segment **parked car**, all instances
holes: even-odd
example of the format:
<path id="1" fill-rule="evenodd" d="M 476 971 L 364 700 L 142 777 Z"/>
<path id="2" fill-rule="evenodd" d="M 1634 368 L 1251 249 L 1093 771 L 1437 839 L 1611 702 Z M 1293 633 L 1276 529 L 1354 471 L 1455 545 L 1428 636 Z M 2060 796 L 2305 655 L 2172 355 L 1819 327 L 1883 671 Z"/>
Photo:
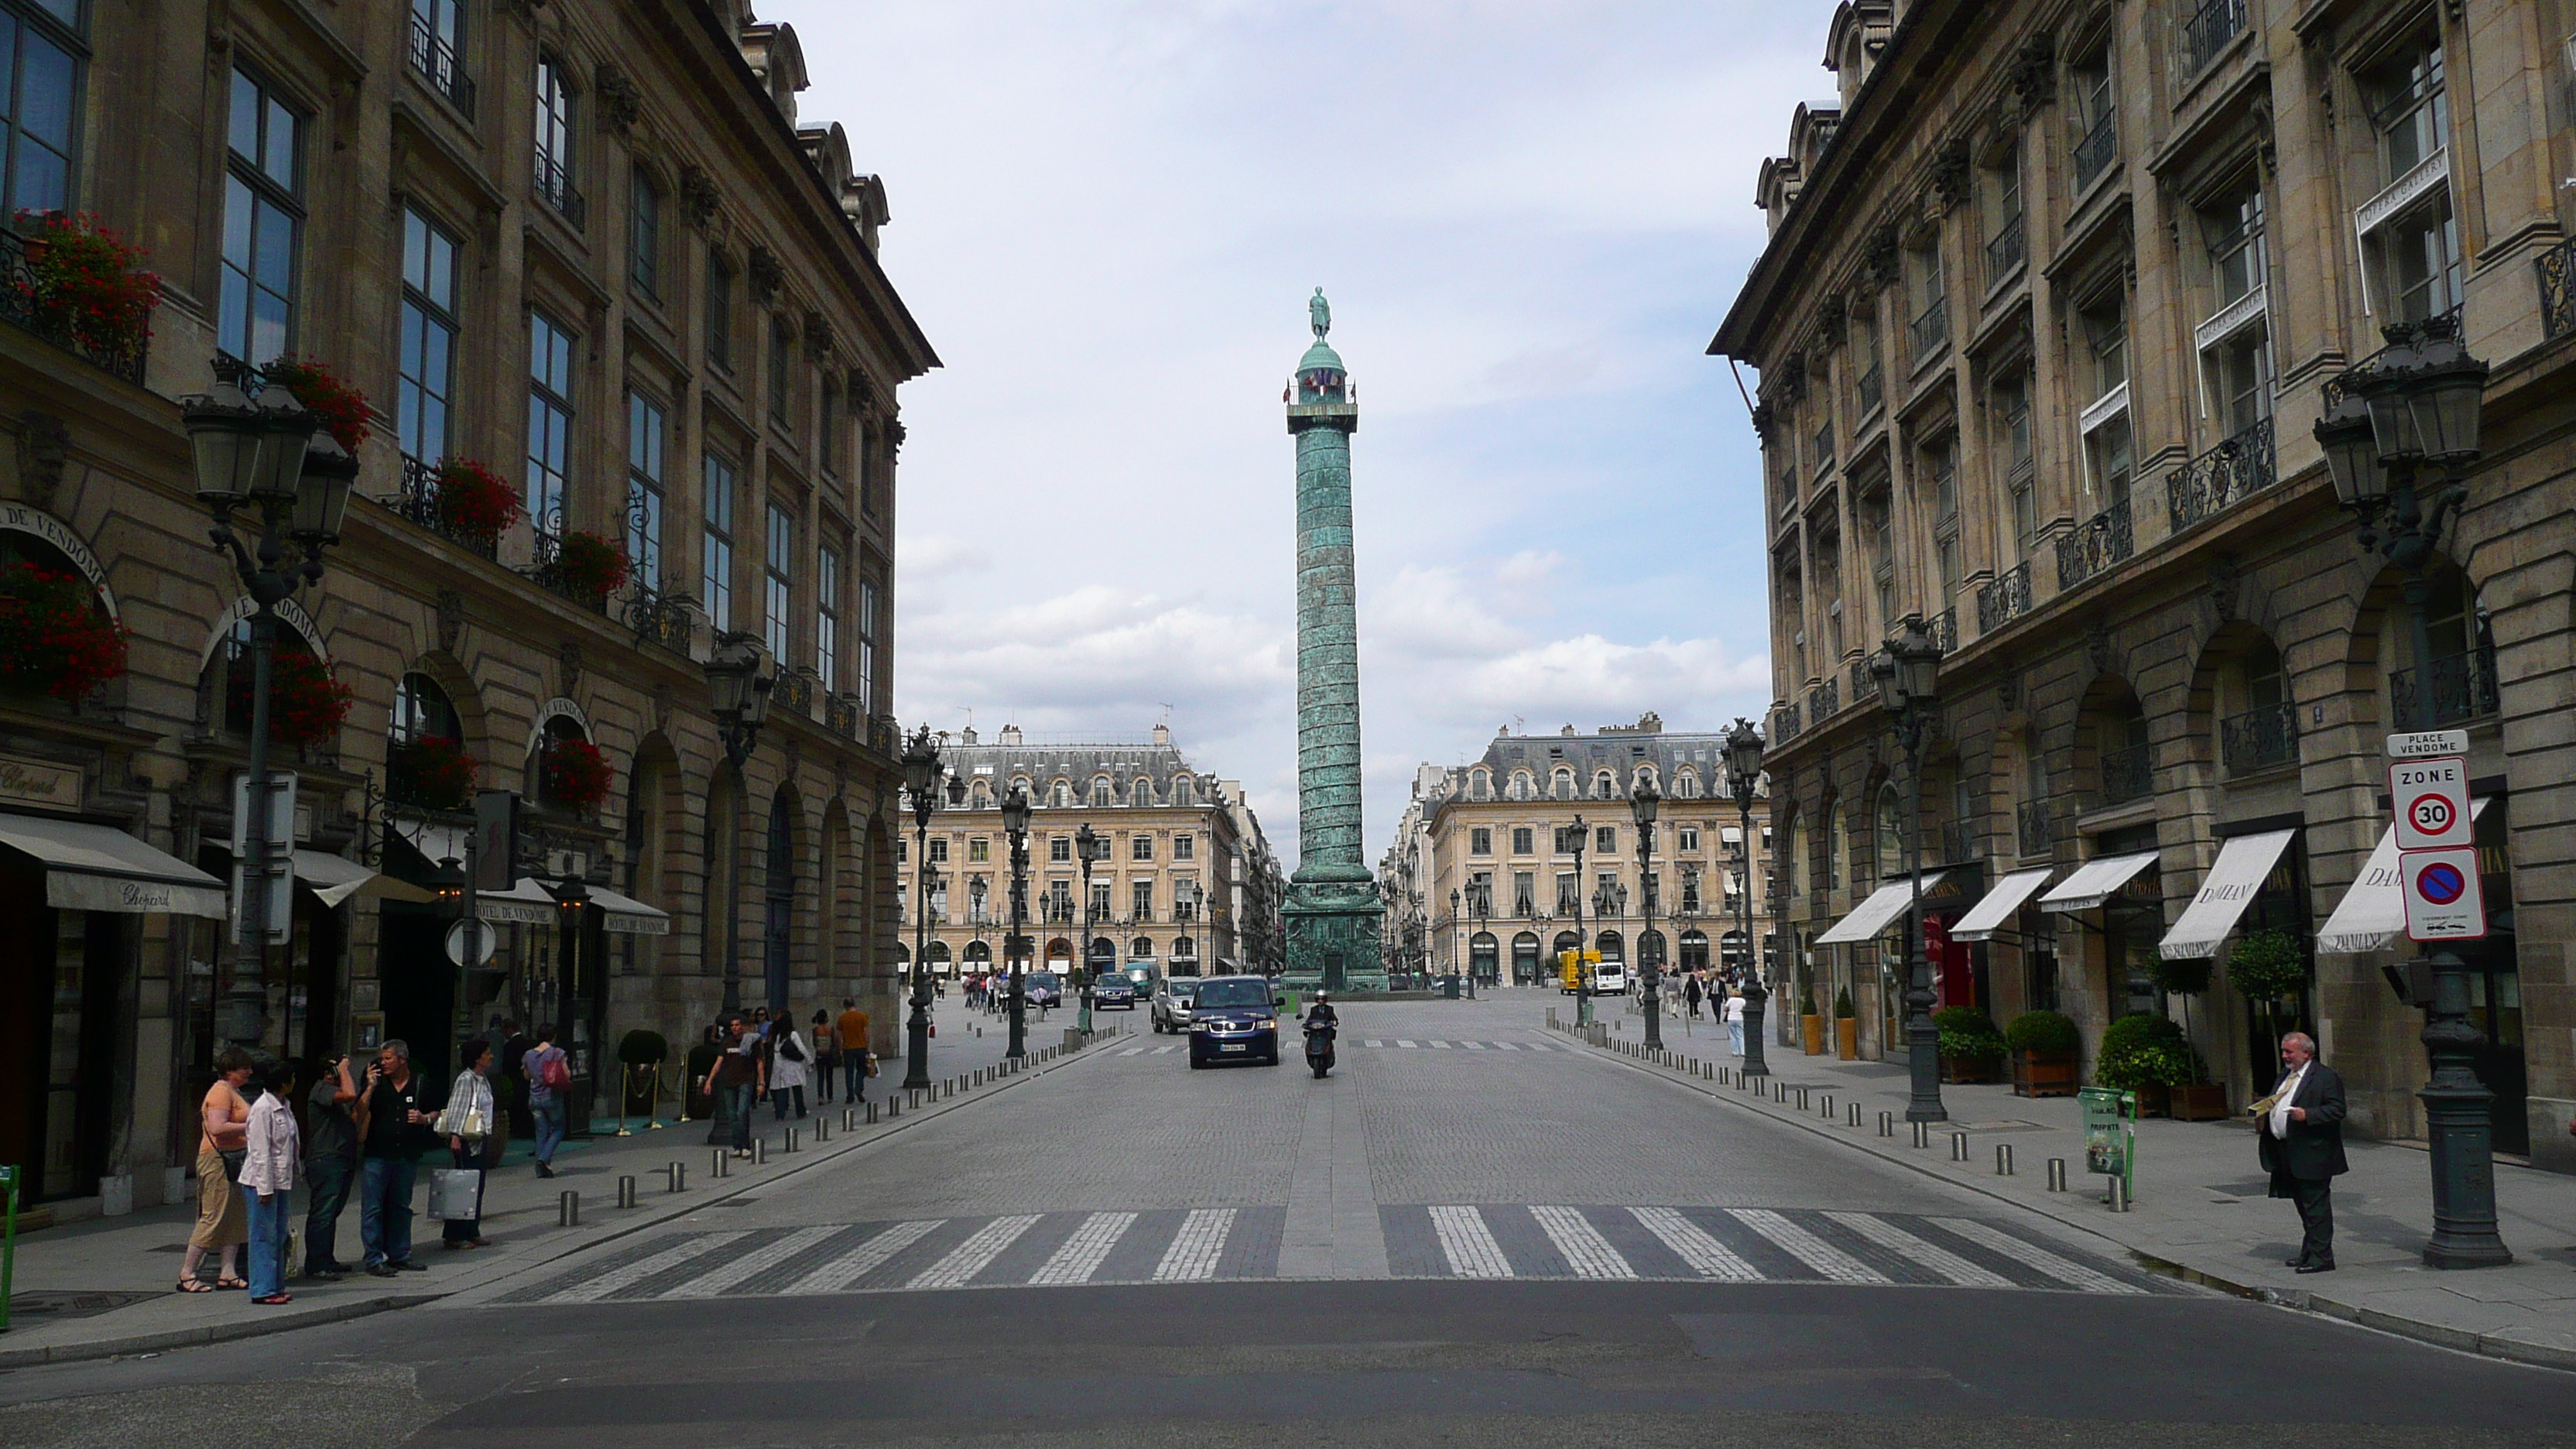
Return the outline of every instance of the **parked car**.
<path id="1" fill-rule="evenodd" d="M 1133 1011 L 1137 1004 L 1137 994 L 1133 983 L 1124 976 L 1113 973 L 1102 975 L 1090 988 L 1092 1003 L 1095 1009 L 1120 1009 Z"/>
<path id="2" fill-rule="evenodd" d="M 1063 1000 L 1063 979 L 1052 972 L 1026 972 L 1023 987 L 1025 1004 L 1030 1007 L 1059 1007 Z"/>
<path id="3" fill-rule="evenodd" d="M 1167 979 L 1153 997 L 1150 1008 L 1152 1028 L 1158 1033 L 1168 1032 L 1178 1034 L 1188 1031 L 1191 1022 L 1194 997 L 1200 982 L 1189 978 Z"/>
<path id="4" fill-rule="evenodd" d="M 1271 983 L 1257 976 L 1218 977 L 1201 981 L 1194 996 L 1190 1028 L 1189 1062 L 1194 1070 L 1225 1060 L 1257 1061 L 1276 1066 L 1280 1061 L 1276 1013 L 1283 999 L 1274 995 Z"/>

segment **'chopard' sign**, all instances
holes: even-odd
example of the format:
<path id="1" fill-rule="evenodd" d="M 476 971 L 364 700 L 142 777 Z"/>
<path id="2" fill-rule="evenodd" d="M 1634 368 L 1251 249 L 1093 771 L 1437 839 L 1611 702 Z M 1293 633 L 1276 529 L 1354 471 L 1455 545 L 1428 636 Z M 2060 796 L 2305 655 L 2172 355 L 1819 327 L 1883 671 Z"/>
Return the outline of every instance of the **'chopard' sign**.
<path id="1" fill-rule="evenodd" d="M 78 809 L 82 802 L 82 771 L 76 767 L 10 756 L 0 756 L 0 799 L 66 809 Z"/>

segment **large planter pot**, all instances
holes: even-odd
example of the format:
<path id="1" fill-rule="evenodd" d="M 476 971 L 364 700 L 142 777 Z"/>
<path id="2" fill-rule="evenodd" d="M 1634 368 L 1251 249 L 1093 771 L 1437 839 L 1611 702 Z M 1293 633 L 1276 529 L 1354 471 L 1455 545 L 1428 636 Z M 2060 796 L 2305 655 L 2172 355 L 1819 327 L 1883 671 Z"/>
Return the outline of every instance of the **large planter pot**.
<path id="1" fill-rule="evenodd" d="M 2162 1083 L 2149 1083 L 2135 1089 L 2138 1100 L 2138 1110 L 2140 1117 L 2162 1117 L 2170 1115 L 2170 1096 L 2172 1089 Z"/>
<path id="2" fill-rule="evenodd" d="M 1808 1014 L 1800 1017 L 1803 1050 L 1807 1056 L 1821 1055 L 1824 1049 L 1824 1019 L 1819 1015 Z"/>
<path id="3" fill-rule="evenodd" d="M 2043 1052 L 2021 1051 L 2013 1055 L 2013 1085 L 2015 1094 L 2028 1097 L 2072 1096 L 2079 1088 L 2079 1054 L 2074 1052 Z"/>
<path id="4" fill-rule="evenodd" d="M 2224 1083 L 2206 1083 L 2168 1088 L 2170 1114 L 2175 1120 L 2192 1121 L 2225 1120 L 2229 1115 L 2228 1090 Z"/>
<path id="5" fill-rule="evenodd" d="M 1836 1043 L 1839 1060 L 1850 1061 L 1858 1059 L 1857 1030 L 1857 1020 L 1853 1018 L 1838 1018 L 1835 1022 Z"/>
<path id="6" fill-rule="evenodd" d="M 1945 1083 L 1958 1084 L 1990 1083 L 1997 1080 L 2000 1070 L 1998 1057 L 1963 1057 L 1944 1054 L 1940 1058 L 1941 1078 Z"/>

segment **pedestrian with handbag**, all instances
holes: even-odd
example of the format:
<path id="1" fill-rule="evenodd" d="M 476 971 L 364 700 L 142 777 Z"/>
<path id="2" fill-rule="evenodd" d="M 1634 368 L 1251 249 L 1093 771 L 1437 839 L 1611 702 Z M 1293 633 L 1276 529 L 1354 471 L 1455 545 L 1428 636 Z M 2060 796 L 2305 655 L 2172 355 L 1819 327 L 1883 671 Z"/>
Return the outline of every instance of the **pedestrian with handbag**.
<path id="1" fill-rule="evenodd" d="M 542 1024 L 535 1033 L 535 1044 L 522 1058 L 535 1139 L 534 1162 L 537 1177 L 553 1178 L 551 1162 L 565 1136 L 566 1097 L 572 1084 L 567 1054 L 554 1043 L 555 1027 Z"/>
<path id="2" fill-rule="evenodd" d="M 817 1104 L 827 1105 L 832 1103 L 839 1056 L 838 1034 L 833 1030 L 829 1011 L 818 1008 L 812 1017 L 811 1040 L 815 1050 L 815 1067 L 814 1082 Z"/>
<path id="3" fill-rule="evenodd" d="M 449 1250 L 478 1249 L 488 1245 L 480 1231 L 479 1213 L 486 1142 L 498 1130 L 495 1120 L 495 1099 L 489 1075 L 495 1056 L 488 1042 L 478 1038 L 465 1042 L 459 1056 L 467 1064 L 452 1084 L 447 1104 L 437 1119 L 435 1133 L 447 1138 L 455 1173 L 472 1173 L 470 1181 L 452 1178 L 433 1186 L 434 1204 L 446 1194 L 463 1195 L 462 1212 L 450 1204 L 442 1210 L 444 1247 Z"/>
<path id="4" fill-rule="evenodd" d="M 291 1213 L 291 1191 L 301 1163 L 301 1135 L 290 1101 L 295 1069 L 282 1062 L 268 1072 L 265 1093 L 252 1108 L 247 1124 L 245 1158 L 237 1186 L 246 1204 L 249 1258 L 248 1284 L 253 1303 L 280 1307 L 292 1301 L 283 1284 Z"/>
<path id="5" fill-rule="evenodd" d="M 812 1051 L 796 1028 L 791 1013 L 781 1010 L 772 1022 L 771 1049 L 772 1062 L 769 1085 L 776 1120 L 786 1120 L 792 1102 L 795 1116 L 801 1120 L 807 1115 L 806 1090 L 812 1062 Z"/>
<path id="6" fill-rule="evenodd" d="M 241 1091 L 255 1073 L 255 1060 L 240 1047 L 226 1047 L 216 1060 L 217 1078 L 201 1102 L 201 1135 L 196 1163 L 200 1202 L 199 1218 L 190 1236 L 176 1290 L 191 1293 L 245 1289 L 247 1284 L 237 1271 L 240 1248 L 248 1239 L 247 1214 L 236 1181 L 244 1164 L 251 1106 Z M 209 1249 L 219 1250 L 219 1278 L 211 1287 L 199 1280 L 201 1261 Z"/>

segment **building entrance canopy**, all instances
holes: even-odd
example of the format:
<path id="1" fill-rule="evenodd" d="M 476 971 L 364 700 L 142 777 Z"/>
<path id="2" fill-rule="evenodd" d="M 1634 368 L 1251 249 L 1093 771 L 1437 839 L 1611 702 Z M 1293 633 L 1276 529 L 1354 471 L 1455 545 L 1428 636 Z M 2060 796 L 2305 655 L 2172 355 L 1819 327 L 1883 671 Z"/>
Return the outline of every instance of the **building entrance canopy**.
<path id="1" fill-rule="evenodd" d="M 1914 892 L 1909 879 L 1880 886 L 1857 908 L 1816 938 L 1815 945 L 1827 945 L 1869 941 L 1877 937 L 1907 910 Z M 1929 896 L 1948 872 L 1935 869 L 1922 875 L 1922 893 Z"/>
<path id="2" fill-rule="evenodd" d="M 2043 910 L 2060 913 L 2080 912 L 2100 906 L 2139 873 L 2157 862 L 2159 854 L 2153 851 L 2095 859 L 2081 866 L 2063 882 L 2041 897 L 2039 903 Z"/>
<path id="3" fill-rule="evenodd" d="M 2392 827 L 2385 829 L 2364 867 L 2317 936 L 2316 947 L 2321 953 L 2356 954 L 2385 948 L 2404 934 L 2405 922 L 2398 849 Z M 2472 820 L 2484 813 L 2492 797 L 2473 799 L 2471 806 Z"/>
<path id="4" fill-rule="evenodd" d="M 2046 867 L 2005 875 L 1950 931 L 1951 940 L 1971 942 L 1988 941 L 2014 919 L 2023 906 L 2042 886 L 2052 871 Z"/>
<path id="5" fill-rule="evenodd" d="M 2210 958 L 2241 917 L 2297 832 L 2293 830 L 2278 830 L 2226 840 L 2201 889 L 2159 945 L 2160 956 L 2166 960 Z"/>
<path id="6" fill-rule="evenodd" d="M 604 911 L 603 929 L 609 933 L 663 935 L 670 934 L 670 916 L 665 912 L 606 887 L 589 886 L 586 893 L 589 904 L 599 907 Z"/>
<path id="7" fill-rule="evenodd" d="M 0 843 L 29 855 L 45 867 L 47 904 L 54 908 L 134 914 L 168 913 L 223 920 L 228 913 L 226 888 L 219 880 L 121 831 L 95 823 L 0 814 Z"/>

